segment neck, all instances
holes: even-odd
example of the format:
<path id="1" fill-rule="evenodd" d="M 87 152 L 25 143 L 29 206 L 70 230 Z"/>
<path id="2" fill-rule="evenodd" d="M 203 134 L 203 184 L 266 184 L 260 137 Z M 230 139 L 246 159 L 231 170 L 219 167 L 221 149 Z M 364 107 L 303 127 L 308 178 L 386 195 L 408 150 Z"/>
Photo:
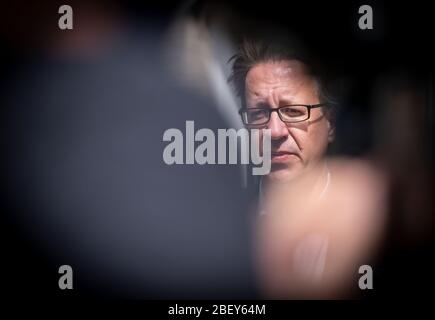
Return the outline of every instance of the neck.
<path id="1" fill-rule="evenodd" d="M 298 176 L 292 179 L 283 181 L 272 181 L 266 177 L 263 178 L 261 182 L 261 191 L 266 198 L 269 193 L 273 193 L 281 189 L 286 188 L 286 190 L 291 192 L 291 190 L 295 188 L 298 190 L 306 190 L 310 191 L 310 195 L 314 196 L 317 194 L 322 194 L 326 186 L 329 182 L 329 170 L 325 160 L 321 160 L 314 164 L 308 168 L 304 169 Z"/>

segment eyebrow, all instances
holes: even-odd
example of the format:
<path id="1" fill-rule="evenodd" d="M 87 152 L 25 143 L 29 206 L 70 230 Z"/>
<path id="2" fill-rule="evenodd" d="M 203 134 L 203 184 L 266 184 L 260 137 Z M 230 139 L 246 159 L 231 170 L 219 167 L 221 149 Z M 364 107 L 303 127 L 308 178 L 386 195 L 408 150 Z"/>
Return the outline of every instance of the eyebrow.
<path id="1" fill-rule="evenodd" d="M 296 102 L 291 98 L 285 98 L 283 99 L 282 99 L 278 102 L 280 102 L 279 105 L 279 106 L 290 105 L 295 104 L 299 104 Z"/>
<path id="2" fill-rule="evenodd" d="M 259 101 L 259 102 L 253 104 L 252 106 L 248 106 L 248 107 L 253 108 L 263 108 L 267 109 L 271 107 L 270 106 L 268 103 L 263 101 Z"/>
<path id="3" fill-rule="evenodd" d="M 247 106 L 253 108 L 267 108 L 265 109 L 271 108 L 269 104 L 270 103 L 268 103 L 264 101 L 259 101 L 255 103 L 251 106 Z M 288 105 L 297 104 L 296 102 L 295 102 L 291 99 L 282 99 L 281 101 L 280 99 L 279 107 Z"/>

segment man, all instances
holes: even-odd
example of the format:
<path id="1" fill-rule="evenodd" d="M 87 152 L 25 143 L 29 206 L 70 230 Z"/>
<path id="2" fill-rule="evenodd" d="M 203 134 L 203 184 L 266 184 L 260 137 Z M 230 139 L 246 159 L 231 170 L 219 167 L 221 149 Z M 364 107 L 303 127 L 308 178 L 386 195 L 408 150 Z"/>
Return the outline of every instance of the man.
<path id="1" fill-rule="evenodd" d="M 318 68 L 295 44 L 282 42 L 244 41 L 234 59 L 233 72 L 231 77 L 241 101 L 240 114 L 245 125 L 249 128 L 269 129 L 271 137 L 271 172 L 260 180 L 259 213 L 266 214 L 260 222 L 257 234 L 258 266 L 260 281 L 266 295 L 273 298 L 326 298 L 347 296 L 349 288 L 354 288 L 357 267 L 366 263 L 381 233 L 385 191 L 383 180 L 373 168 L 361 161 L 334 160 L 326 163 L 325 156 L 328 146 L 334 139 L 334 103 L 327 92 L 324 77 L 317 73 Z"/>
<path id="2" fill-rule="evenodd" d="M 330 181 L 330 173 L 323 160 L 329 143 L 334 139 L 333 113 L 331 108 L 332 100 L 326 92 L 320 76 L 314 73 L 304 61 L 302 50 L 298 51 L 296 45 L 274 42 L 266 43 L 262 41 L 245 40 L 240 47 L 239 51 L 234 57 L 233 72 L 230 79 L 234 84 L 241 101 L 242 107 L 240 111 L 244 124 L 249 128 L 270 129 L 271 139 L 271 157 L 272 166 L 271 171 L 260 183 L 261 194 L 277 185 L 293 181 L 304 176 L 304 185 L 311 185 L 313 190 L 322 196 Z M 320 167 L 321 177 L 316 173 Z M 262 142 L 262 132 L 259 137 Z M 307 174 L 311 171 L 317 174 Z"/>

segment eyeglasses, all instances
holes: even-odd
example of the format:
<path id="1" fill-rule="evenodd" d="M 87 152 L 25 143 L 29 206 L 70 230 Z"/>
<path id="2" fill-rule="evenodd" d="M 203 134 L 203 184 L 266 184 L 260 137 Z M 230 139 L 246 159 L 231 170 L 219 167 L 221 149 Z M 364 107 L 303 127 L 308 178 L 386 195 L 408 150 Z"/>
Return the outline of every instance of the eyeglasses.
<path id="1" fill-rule="evenodd" d="M 304 121 L 310 118 L 311 109 L 320 107 L 327 106 L 324 102 L 319 104 L 311 105 L 288 105 L 280 107 L 275 109 L 265 108 L 244 108 L 240 109 L 239 113 L 241 116 L 244 124 L 250 126 L 259 126 L 267 124 L 270 120 L 271 112 L 277 112 L 281 120 L 286 123 L 295 123 Z"/>

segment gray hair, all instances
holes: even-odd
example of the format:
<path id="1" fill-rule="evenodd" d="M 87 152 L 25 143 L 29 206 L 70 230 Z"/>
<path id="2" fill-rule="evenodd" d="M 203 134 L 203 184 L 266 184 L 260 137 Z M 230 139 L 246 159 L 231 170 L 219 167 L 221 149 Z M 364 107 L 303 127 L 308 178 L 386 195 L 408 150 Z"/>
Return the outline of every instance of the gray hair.
<path id="1" fill-rule="evenodd" d="M 267 42 L 260 39 L 243 39 L 236 54 L 230 58 L 229 62 L 233 61 L 232 72 L 228 80 L 233 86 L 237 95 L 241 100 L 242 107 L 246 105 L 245 96 L 245 83 L 247 74 L 251 68 L 260 63 L 270 61 L 297 60 L 303 63 L 307 68 L 307 72 L 315 79 L 318 89 L 318 95 L 321 102 L 335 106 L 337 104 L 336 100 L 327 88 L 328 86 L 325 73 L 323 69 L 313 58 L 296 40 L 287 38 L 283 41 L 280 39 L 275 39 Z"/>

